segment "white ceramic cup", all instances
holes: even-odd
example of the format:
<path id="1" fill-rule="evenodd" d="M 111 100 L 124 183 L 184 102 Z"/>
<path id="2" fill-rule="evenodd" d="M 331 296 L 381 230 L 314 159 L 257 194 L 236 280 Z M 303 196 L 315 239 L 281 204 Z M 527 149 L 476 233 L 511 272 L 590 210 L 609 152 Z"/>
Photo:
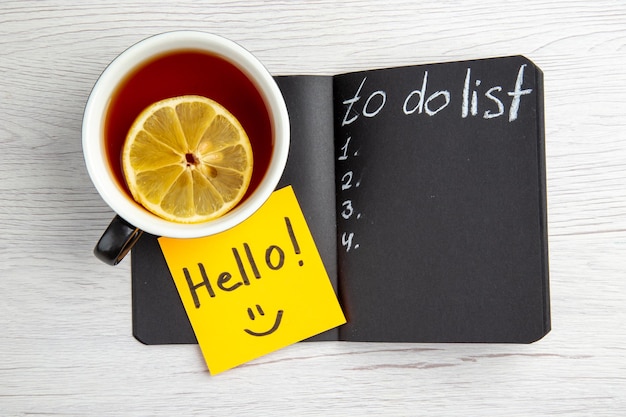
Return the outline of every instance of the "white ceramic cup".
<path id="1" fill-rule="evenodd" d="M 104 201 L 118 214 L 103 235 L 94 251 L 97 257 L 109 264 L 117 264 L 127 253 L 143 231 L 154 235 L 178 238 L 193 238 L 217 234 L 241 223 L 261 207 L 275 189 L 283 173 L 288 154 L 290 139 L 289 117 L 283 97 L 273 78 L 259 60 L 241 46 L 222 37 L 207 33 L 194 31 L 175 31 L 152 36 L 132 46 L 114 59 L 97 80 L 85 107 L 82 130 L 82 143 L 85 162 L 92 182 Z M 220 218 L 199 224 L 185 224 L 168 221 L 153 214 L 134 201 L 128 192 L 116 179 L 107 157 L 105 122 L 110 101 L 117 88 L 133 71 L 157 57 L 180 50 L 192 50 L 204 52 L 222 58 L 235 66 L 251 81 L 262 98 L 270 119 L 272 143 L 269 165 L 258 185 L 240 204 Z"/>

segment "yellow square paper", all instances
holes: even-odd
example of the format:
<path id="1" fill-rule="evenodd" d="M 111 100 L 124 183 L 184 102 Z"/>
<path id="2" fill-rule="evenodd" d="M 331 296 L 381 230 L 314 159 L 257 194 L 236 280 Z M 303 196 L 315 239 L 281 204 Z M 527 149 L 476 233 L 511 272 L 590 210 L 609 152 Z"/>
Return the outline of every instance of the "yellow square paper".
<path id="1" fill-rule="evenodd" d="M 250 218 L 236 227 L 217 235 L 195 239 L 159 238 L 159 242 L 210 372 L 216 374 L 271 352 L 345 323 L 345 318 L 294 193 L 290 186 L 273 193 L 269 200 Z"/>

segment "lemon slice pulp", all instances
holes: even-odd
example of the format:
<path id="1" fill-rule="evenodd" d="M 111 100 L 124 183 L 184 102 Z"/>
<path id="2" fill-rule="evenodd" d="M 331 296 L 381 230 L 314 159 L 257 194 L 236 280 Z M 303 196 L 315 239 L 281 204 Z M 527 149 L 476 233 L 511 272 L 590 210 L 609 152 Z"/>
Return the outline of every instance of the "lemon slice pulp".
<path id="1" fill-rule="evenodd" d="M 182 223 L 197 223 L 216 219 L 235 207 L 245 194 L 251 179 L 253 163 L 252 151 L 249 139 L 240 123 L 230 112 L 217 102 L 202 96 L 181 96 L 163 100 L 149 106 L 135 120 L 128 133 L 122 152 L 122 162 L 125 179 L 134 199 L 151 212 L 167 220 Z"/>

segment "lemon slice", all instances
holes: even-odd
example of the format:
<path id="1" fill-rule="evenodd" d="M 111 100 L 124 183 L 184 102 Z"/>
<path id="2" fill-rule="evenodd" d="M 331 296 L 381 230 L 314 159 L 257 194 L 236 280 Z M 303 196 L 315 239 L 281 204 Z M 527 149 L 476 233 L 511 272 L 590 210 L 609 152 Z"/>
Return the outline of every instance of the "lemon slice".
<path id="1" fill-rule="evenodd" d="M 154 214 L 171 221 L 183 223 L 198 223 L 218 218 L 234 207 L 243 197 L 249 185 L 252 173 L 253 161 L 251 145 L 247 135 L 238 120 L 219 103 L 202 96 L 181 96 L 163 100 L 149 106 L 135 120 L 128 133 L 122 155 L 122 162 L 125 179 L 134 199 Z"/>

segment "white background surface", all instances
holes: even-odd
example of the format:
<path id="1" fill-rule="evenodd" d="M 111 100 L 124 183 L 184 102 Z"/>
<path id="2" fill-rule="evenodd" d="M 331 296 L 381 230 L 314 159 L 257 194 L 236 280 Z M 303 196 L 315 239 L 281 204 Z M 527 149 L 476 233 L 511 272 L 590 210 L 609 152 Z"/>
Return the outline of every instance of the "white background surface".
<path id="1" fill-rule="evenodd" d="M 0 416 L 54 415 L 71 416 L 201 415 L 205 416 L 400 415 L 526 416 L 539 415 L 625 415 L 626 404 L 626 4 L 618 1 L 347 1 L 135 1 L 103 0 L 91 2 L 3 0 L 0 4 L 0 297 Z M 552 315 L 552 333 L 533 345 L 457 345 L 330 343 L 300 343 L 215 377 L 209 375 L 197 346 L 143 346 L 131 336 L 130 261 L 113 268 L 92 257 L 92 248 L 113 214 L 92 187 L 83 163 L 80 136 L 82 110 L 92 86 L 108 62 L 129 45 L 153 33 L 183 28 L 211 31 L 237 41 L 260 58 L 273 74 L 334 74 L 345 71 L 516 54 L 525 54 L 545 72 L 546 131 Z"/>

